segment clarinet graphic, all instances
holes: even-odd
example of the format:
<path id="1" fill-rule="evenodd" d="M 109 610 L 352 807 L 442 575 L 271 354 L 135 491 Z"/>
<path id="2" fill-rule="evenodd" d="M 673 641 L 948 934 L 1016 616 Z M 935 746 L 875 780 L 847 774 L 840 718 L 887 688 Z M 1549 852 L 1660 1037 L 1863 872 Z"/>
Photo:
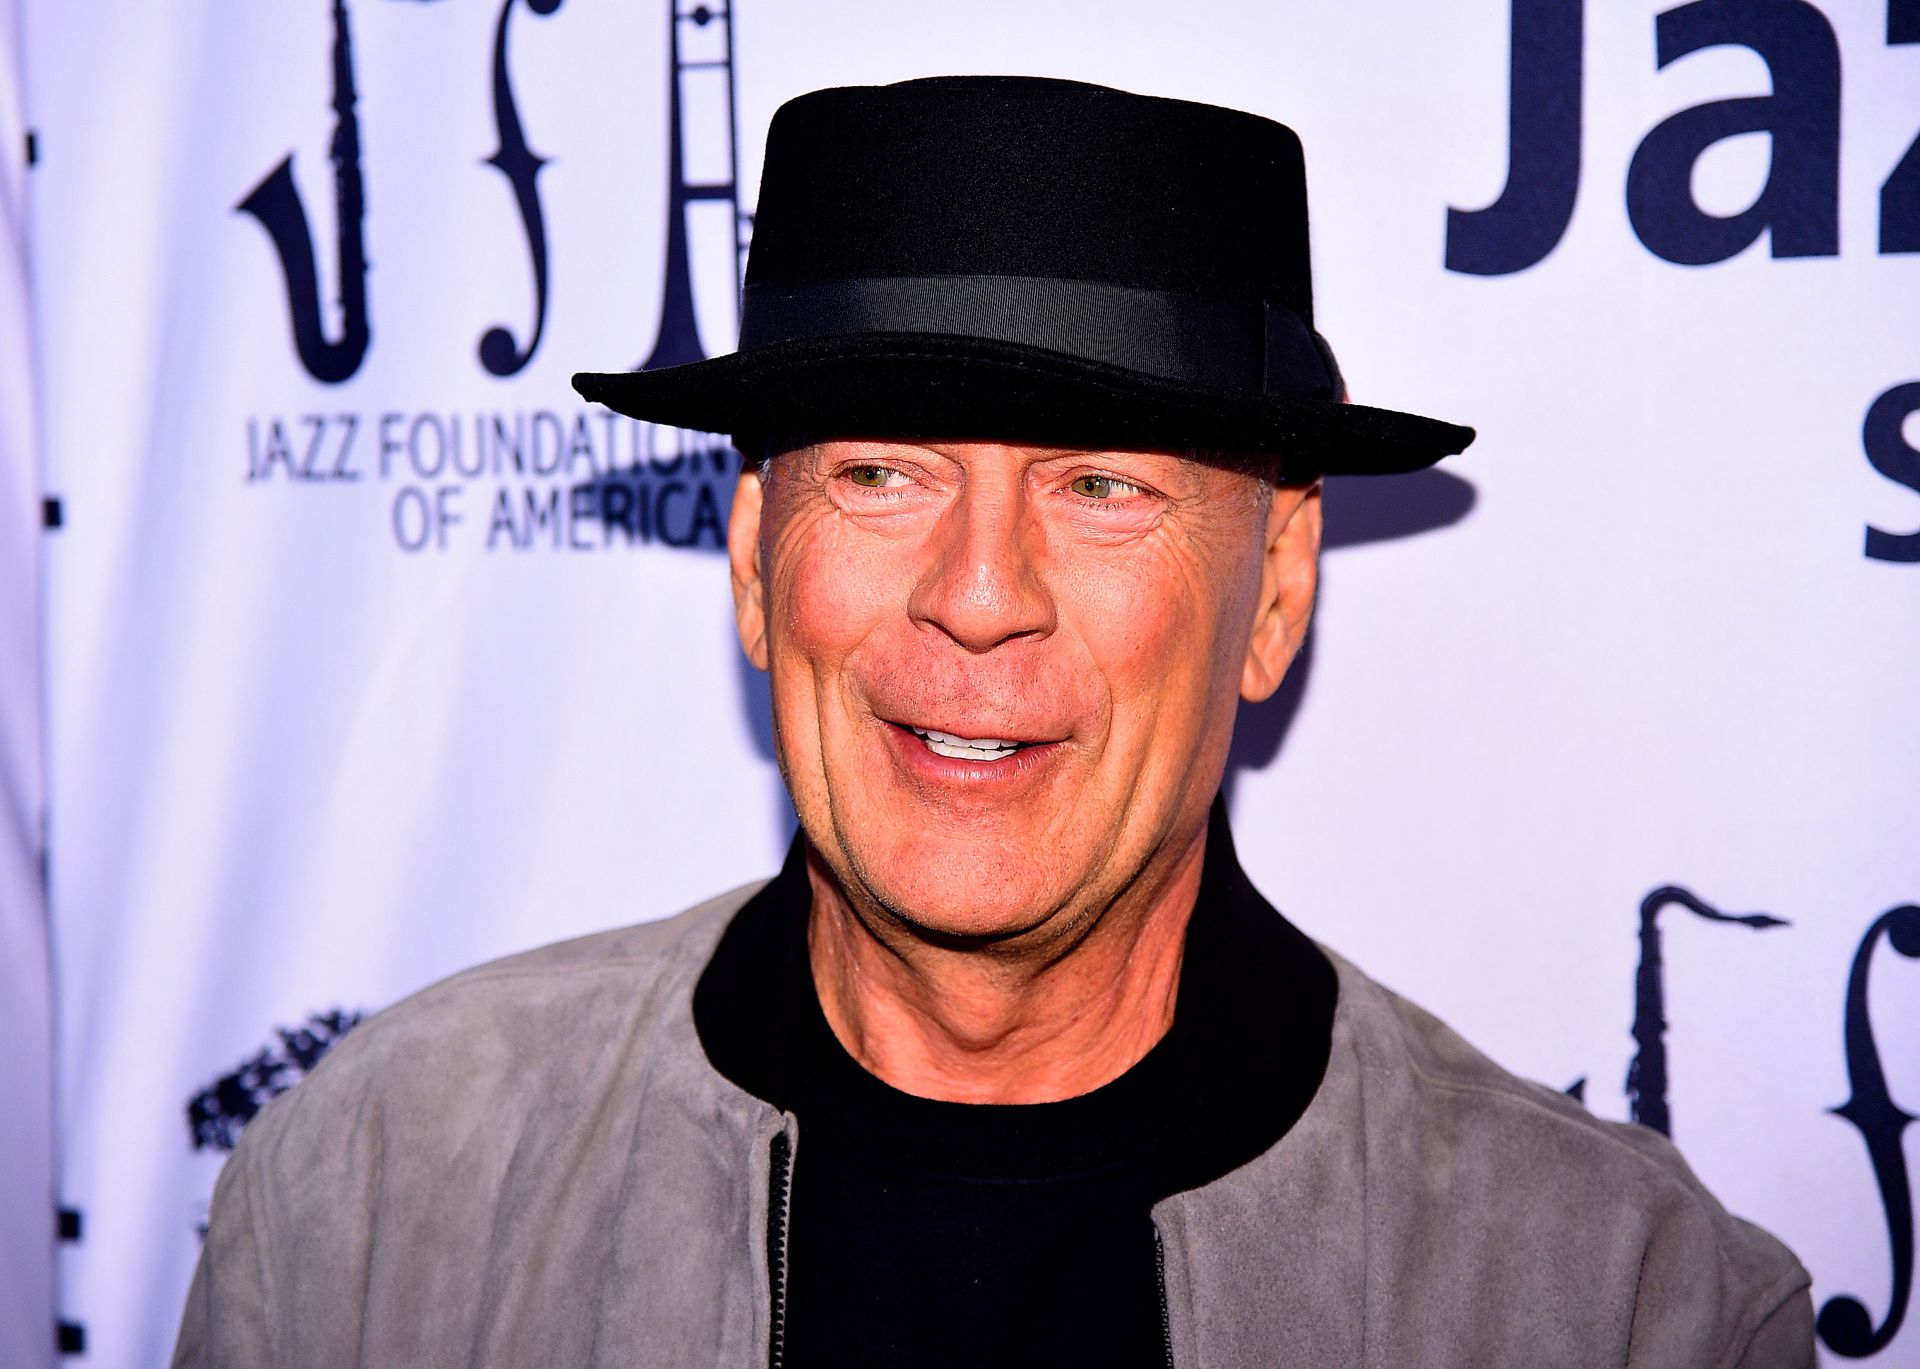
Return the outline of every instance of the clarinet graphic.
<path id="1" fill-rule="evenodd" d="M 1895 1103 L 1888 1088 L 1868 1010 L 1867 992 L 1874 948 L 1882 936 L 1899 956 L 1920 960 L 1920 906 L 1908 904 L 1890 909 L 1871 924 L 1855 952 L 1847 988 L 1843 1042 L 1852 1096 L 1846 1104 L 1831 1110 L 1861 1132 L 1882 1200 L 1890 1245 L 1892 1286 L 1887 1318 L 1877 1329 L 1863 1301 L 1848 1295 L 1833 1296 L 1821 1308 L 1816 1325 L 1820 1339 L 1835 1353 L 1848 1358 L 1866 1358 L 1888 1347 L 1901 1328 L 1911 1293 L 1914 1270 L 1913 1194 L 1901 1140 L 1905 1127 L 1917 1119 Z"/>
<path id="2" fill-rule="evenodd" d="M 486 370 L 499 378 L 516 374 L 528 364 L 540 343 L 547 311 L 548 257 L 543 211 L 534 179 L 548 160 L 533 151 L 527 143 L 514 96 L 508 62 L 509 20 L 516 0 L 503 0 L 495 37 L 492 76 L 492 94 L 500 147 L 484 162 L 500 171 L 512 187 L 530 252 L 534 289 L 534 318 L 526 348 L 519 348 L 510 330 L 503 326 L 492 327 L 482 336 L 477 354 Z M 527 9 L 544 18 L 556 12 L 564 0 L 526 0 Z"/>
<path id="3" fill-rule="evenodd" d="M 1763 913 L 1728 915 L 1709 906 L 1688 891 L 1676 886 L 1662 886 L 1649 893 L 1640 906 L 1639 935 L 1641 954 L 1636 979 L 1635 1014 L 1631 1033 L 1638 1047 L 1625 1079 L 1631 1119 L 1670 1137 L 1672 1133 L 1668 1096 L 1664 966 L 1659 915 L 1667 907 L 1676 903 L 1708 921 L 1738 924 L 1761 930 L 1789 925 L 1785 920 Z"/>
<path id="4" fill-rule="evenodd" d="M 293 176 L 291 152 L 236 207 L 236 211 L 254 216 L 268 233 L 279 257 L 285 282 L 295 346 L 301 363 L 316 380 L 335 385 L 354 375 L 364 359 L 370 342 L 363 235 L 364 203 L 350 27 L 345 0 L 333 0 L 333 109 L 337 118 L 329 152 L 335 174 L 341 328 L 339 339 L 329 340 L 321 322 L 315 255 L 308 220 Z"/>
<path id="5" fill-rule="evenodd" d="M 671 83 L 669 114 L 669 189 L 665 271 L 660 322 L 656 341 L 642 369 L 652 369 L 705 359 L 696 323 L 690 266 L 689 207 L 699 201 L 724 201 L 732 211 L 733 279 L 736 293 L 744 261 L 746 231 L 750 230 L 751 216 L 742 213 L 739 205 L 733 40 L 730 0 L 703 1 L 683 10 L 679 0 L 669 0 Z M 686 172 L 685 142 L 688 129 L 685 113 L 684 88 L 688 74 L 704 70 L 720 70 L 725 86 L 725 129 L 702 129 L 725 135 L 727 177 L 721 181 L 689 182 Z M 720 57 L 697 59 L 683 58 L 682 27 L 702 28 L 719 23 Z"/>

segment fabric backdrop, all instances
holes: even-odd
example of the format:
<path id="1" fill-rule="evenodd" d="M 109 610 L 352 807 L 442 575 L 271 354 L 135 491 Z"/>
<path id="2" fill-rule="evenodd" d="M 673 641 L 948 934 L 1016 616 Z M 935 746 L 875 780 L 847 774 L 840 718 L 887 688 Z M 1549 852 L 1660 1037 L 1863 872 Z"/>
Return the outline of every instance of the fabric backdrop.
<path id="1" fill-rule="evenodd" d="M 246 1120 L 363 1015 L 478 959 L 671 910 L 774 869 L 793 822 L 772 760 L 764 690 L 733 642 L 720 537 L 738 459 L 706 439 L 614 419 L 574 400 L 568 374 L 725 352 L 766 123 L 779 102 L 813 87 L 980 70 L 1059 75 L 1238 106 L 1292 123 L 1308 149 L 1320 318 L 1358 398 L 1477 424 L 1478 445 L 1432 474 L 1331 486 L 1320 622 L 1282 697 L 1243 716 L 1228 794 L 1249 873 L 1300 925 L 1447 1019 L 1509 1067 L 1669 1132 L 1726 1204 L 1780 1233 L 1813 1270 L 1826 1357 L 1914 1365 L 1909 1110 L 1920 1105 L 1920 740 L 1920 149 L 1920 2 L 1704 0 L 1219 3 L 815 0 L 553 0 L 23 0 L 34 340 L 44 490 L 63 517 L 43 534 L 49 893 L 56 956 L 61 1343 L 101 1366 L 164 1362 L 217 1169 Z M 29 641 L 22 599 L 9 540 L 0 633 Z M 8 389 L 0 447 L 15 464 L 23 412 Z M 6 970 L 34 993 L 32 948 Z"/>
<path id="2" fill-rule="evenodd" d="M 27 144 L 21 84 L 20 11 L 14 0 L 0 0 L 0 1365 L 34 1365 L 44 1360 L 52 1344 L 54 1194 L 51 1103 L 51 989 L 39 858 L 42 842 L 39 569 L 42 511 L 38 487 L 33 362 L 29 318 L 26 204 Z"/>

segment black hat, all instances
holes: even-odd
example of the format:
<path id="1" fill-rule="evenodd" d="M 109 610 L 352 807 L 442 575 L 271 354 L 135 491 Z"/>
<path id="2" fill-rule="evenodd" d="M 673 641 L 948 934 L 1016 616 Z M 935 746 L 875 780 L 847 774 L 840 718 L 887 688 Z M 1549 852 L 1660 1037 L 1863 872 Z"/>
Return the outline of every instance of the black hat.
<path id="1" fill-rule="evenodd" d="M 651 370 L 575 375 L 578 393 L 637 419 L 716 433 L 969 438 L 1271 453 L 1286 476 L 1415 470 L 1466 448 L 1473 430 L 1424 417 L 1349 404 L 1332 354 L 1313 326 L 1304 166 L 1298 137 L 1284 125 L 1239 111 L 1059 80 L 1018 77 L 944 77 L 812 92 L 784 104 L 772 119 L 742 301 L 739 350 L 727 356 Z"/>

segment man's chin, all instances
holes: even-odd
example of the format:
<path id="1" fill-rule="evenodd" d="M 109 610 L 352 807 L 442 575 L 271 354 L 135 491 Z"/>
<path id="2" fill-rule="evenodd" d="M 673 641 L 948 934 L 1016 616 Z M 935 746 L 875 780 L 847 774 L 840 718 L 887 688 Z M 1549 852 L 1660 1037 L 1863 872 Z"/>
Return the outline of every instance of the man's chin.
<path id="1" fill-rule="evenodd" d="M 1076 882 L 1060 875 L 1042 853 L 1022 851 L 1003 842 L 956 839 L 949 837 L 860 844 L 847 853 L 864 892 L 899 920 L 930 940 L 976 943 L 1011 940 L 1041 928 L 1060 914 Z"/>

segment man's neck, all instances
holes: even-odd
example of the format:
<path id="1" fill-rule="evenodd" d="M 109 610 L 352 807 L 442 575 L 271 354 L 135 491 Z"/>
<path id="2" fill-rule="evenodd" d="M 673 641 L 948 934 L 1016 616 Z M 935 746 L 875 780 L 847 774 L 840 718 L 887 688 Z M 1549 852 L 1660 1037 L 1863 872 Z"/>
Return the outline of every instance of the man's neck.
<path id="1" fill-rule="evenodd" d="M 1206 845 L 1204 824 L 1155 877 L 1132 886 L 1138 897 L 1109 906 L 1062 945 L 1035 945 L 1029 955 L 997 942 L 968 947 L 930 941 L 881 911 L 857 909 L 817 853 L 807 853 L 813 905 L 807 933 L 811 971 L 823 1012 L 837 1039 L 865 1069 L 899 1090 L 922 1097 L 974 1103 L 1052 1102 L 1090 1092 L 1124 1073 L 1159 1041 L 1173 1021 L 1186 928 L 1200 887 Z"/>

